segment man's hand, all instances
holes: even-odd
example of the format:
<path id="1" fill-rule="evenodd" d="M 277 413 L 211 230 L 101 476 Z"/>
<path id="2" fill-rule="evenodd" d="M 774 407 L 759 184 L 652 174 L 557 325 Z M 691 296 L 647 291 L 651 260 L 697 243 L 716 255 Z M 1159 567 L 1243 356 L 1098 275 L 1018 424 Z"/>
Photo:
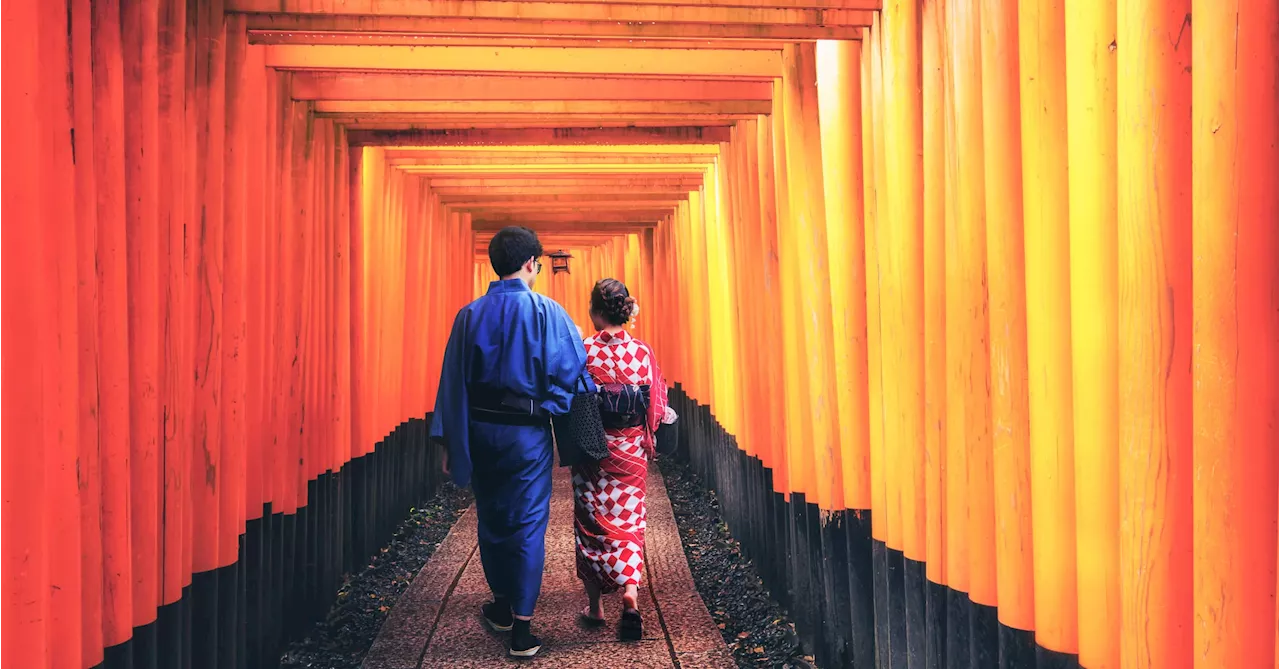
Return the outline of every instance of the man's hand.
<path id="1" fill-rule="evenodd" d="M 449 452 L 445 449 L 442 464 L 442 469 L 443 473 L 447 476 L 451 476 L 451 473 L 449 465 Z"/>

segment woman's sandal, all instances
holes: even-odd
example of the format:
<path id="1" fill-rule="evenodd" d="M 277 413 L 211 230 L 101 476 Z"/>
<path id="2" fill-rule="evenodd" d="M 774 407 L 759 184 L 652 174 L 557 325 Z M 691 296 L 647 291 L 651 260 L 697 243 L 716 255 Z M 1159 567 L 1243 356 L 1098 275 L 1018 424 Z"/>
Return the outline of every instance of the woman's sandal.
<path id="1" fill-rule="evenodd" d="M 641 640 L 643 636 L 643 621 L 640 612 L 631 608 L 623 611 L 618 628 L 618 637 L 620 641 L 632 642 Z"/>
<path id="2" fill-rule="evenodd" d="M 579 619 L 585 626 L 594 628 L 602 626 L 606 624 L 606 620 L 603 618 L 597 618 L 590 615 L 589 614 L 590 607 L 588 606 L 581 611 L 579 615 Z"/>

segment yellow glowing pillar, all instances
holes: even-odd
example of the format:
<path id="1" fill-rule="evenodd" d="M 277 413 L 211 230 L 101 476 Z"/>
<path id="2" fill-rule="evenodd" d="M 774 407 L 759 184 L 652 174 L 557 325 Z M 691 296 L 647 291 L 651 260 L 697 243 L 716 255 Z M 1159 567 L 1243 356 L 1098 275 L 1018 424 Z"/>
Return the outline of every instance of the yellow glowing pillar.
<path id="1" fill-rule="evenodd" d="M 1194 0 L 1192 41 L 1193 83 L 1193 247 L 1194 501 L 1194 667 L 1205 669 L 1212 667 L 1262 667 L 1273 663 L 1276 643 L 1277 477 L 1277 222 L 1277 3 L 1273 0 Z"/>
<path id="2" fill-rule="evenodd" d="M 1122 667 L 1176 669 L 1192 666 L 1193 613 L 1192 609 L 1191 364 L 1192 327 L 1191 262 L 1191 32 L 1189 0 L 1121 0 L 1118 13 L 1118 78 L 1117 93 L 1118 213 L 1119 451 L 1120 509 L 1121 655 Z"/>
<path id="3" fill-rule="evenodd" d="M 1019 6 L 1019 62 L 1021 74 L 1022 171 L 1026 273 L 1028 389 L 1030 429 L 1035 613 L 1033 621 L 1038 643 L 1049 650 L 1075 654 L 1077 647 L 1075 529 L 1070 284 L 1068 217 L 1067 138 L 1064 10 L 1060 0 L 1028 0 Z"/>
<path id="4" fill-rule="evenodd" d="M 817 60 L 824 184 L 834 343 L 834 367 L 838 401 L 844 505 L 849 508 L 871 509 L 868 421 L 867 336 L 863 163 L 862 64 L 859 44 L 851 41 L 822 41 L 817 44 Z"/>
<path id="5" fill-rule="evenodd" d="M 1069 213 L 1075 477 L 1077 535 L 1078 650 L 1081 666 L 1114 669 L 1120 667 L 1120 623 L 1118 530 L 1117 423 L 1118 381 L 1116 219 L 1116 70 L 1115 57 L 1116 13 L 1114 0 L 1068 0 L 1064 8 L 1066 53 Z"/>
<path id="6" fill-rule="evenodd" d="M 946 413 L 947 409 L 946 324 L 946 194 L 948 148 L 945 137 L 948 113 L 945 87 L 944 58 L 946 47 L 945 4 L 940 0 L 931 0 L 921 4 L 921 68 L 923 225 L 924 355 L 925 545 L 926 575 L 933 582 L 946 585 L 945 517 L 946 511 Z"/>
<path id="7" fill-rule="evenodd" d="M 813 428 L 810 422 L 807 403 L 808 391 L 804 366 L 804 335 L 800 307 L 804 297 L 804 290 L 797 281 L 799 264 L 804 261 L 799 257 L 793 229 L 793 204 L 789 189 L 791 177 L 787 145 L 792 139 L 786 129 L 786 114 L 795 112 L 782 102 L 786 94 L 782 80 L 774 80 L 773 155 L 777 213 L 776 237 L 778 257 L 784 373 L 784 398 L 787 436 L 784 445 L 790 491 L 804 493 L 807 500 L 816 501 L 816 489 L 813 484 L 812 440 Z"/>
<path id="8" fill-rule="evenodd" d="M 990 375 L 988 344 L 987 296 L 984 279 L 986 266 L 985 195 L 983 163 L 980 28 L 977 8 L 968 3 L 948 2 L 947 7 L 950 64 L 948 90 L 954 116 L 953 149 L 955 157 L 955 216 L 948 220 L 946 239 L 947 307 L 946 311 L 948 383 L 947 406 L 947 571 L 949 587 L 967 593 L 975 603 L 996 605 L 995 535 L 991 436 Z"/>
<path id="9" fill-rule="evenodd" d="M 867 284 L 868 360 L 869 465 L 871 474 L 872 526 L 873 539 L 888 541 L 891 512 L 888 501 L 884 417 L 883 331 L 880 304 L 880 273 L 878 235 L 886 210 L 884 159 L 882 60 L 878 14 L 862 43 L 863 59 L 867 72 L 863 79 L 867 100 L 864 130 L 870 150 L 864 156 L 864 171 L 867 189 L 864 224 L 865 242 L 864 246 Z"/>
<path id="10" fill-rule="evenodd" d="M 1018 24 L 1016 0 L 983 0 L 981 9 L 983 122 L 987 227 L 987 267 L 989 300 L 995 518 L 1000 531 L 996 535 L 996 556 L 999 620 L 1008 626 L 1023 630 L 1034 629 L 1030 477 L 1028 430 L 1026 310 L 1024 264 L 1018 72 Z"/>

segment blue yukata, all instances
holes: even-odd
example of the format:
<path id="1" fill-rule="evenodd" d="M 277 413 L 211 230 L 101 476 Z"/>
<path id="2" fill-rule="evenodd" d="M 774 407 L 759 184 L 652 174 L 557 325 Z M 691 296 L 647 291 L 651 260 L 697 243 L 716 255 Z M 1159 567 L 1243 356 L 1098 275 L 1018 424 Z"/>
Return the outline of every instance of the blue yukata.
<path id="1" fill-rule="evenodd" d="M 458 486 L 471 485 L 476 502 L 479 547 L 486 578 L 496 598 L 509 600 L 514 616 L 532 616 L 541 587 L 545 556 L 545 537 L 550 511 L 554 448 L 549 416 L 567 414 L 578 382 L 585 377 L 585 351 L 573 321 L 558 303 L 533 291 L 520 279 L 492 282 L 486 294 L 458 312 L 446 349 L 430 436 L 448 447 L 451 476 Z M 493 420 L 492 398 L 523 400 L 526 411 L 515 420 Z M 595 388 L 587 378 L 588 390 Z"/>

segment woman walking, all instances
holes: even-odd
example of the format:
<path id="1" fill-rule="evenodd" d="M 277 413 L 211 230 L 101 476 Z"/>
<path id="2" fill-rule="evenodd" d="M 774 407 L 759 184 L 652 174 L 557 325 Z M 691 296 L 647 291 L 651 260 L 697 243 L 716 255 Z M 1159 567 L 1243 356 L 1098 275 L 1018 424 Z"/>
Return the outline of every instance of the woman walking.
<path id="1" fill-rule="evenodd" d="M 654 432 L 668 414 L 666 385 L 650 347 L 623 329 L 639 309 L 623 283 L 614 279 L 603 279 L 596 284 L 591 295 L 591 318 L 597 333 L 585 339 L 587 369 L 600 390 L 609 454 L 603 461 L 576 465 L 573 469 L 577 574 L 583 582 L 589 602 L 581 614 L 588 624 L 602 625 L 605 621 L 601 595 L 623 589 L 623 609 L 618 631 L 619 639 L 632 642 L 643 637 L 642 620 L 638 607 L 638 590 L 644 569 L 645 498 L 648 463 L 655 453 Z"/>

